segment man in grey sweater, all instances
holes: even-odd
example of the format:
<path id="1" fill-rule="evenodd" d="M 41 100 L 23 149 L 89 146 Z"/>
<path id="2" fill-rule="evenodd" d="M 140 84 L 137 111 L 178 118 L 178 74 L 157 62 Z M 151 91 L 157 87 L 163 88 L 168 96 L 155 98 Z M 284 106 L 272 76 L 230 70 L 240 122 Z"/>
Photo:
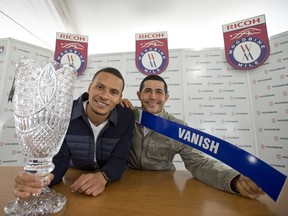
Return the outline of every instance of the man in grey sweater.
<path id="1" fill-rule="evenodd" d="M 176 168 L 173 163 L 173 159 L 176 154 L 180 155 L 185 165 L 186 169 L 190 171 L 193 176 L 199 180 L 209 185 L 224 191 L 240 194 L 243 196 L 253 199 L 265 193 L 252 180 L 220 162 L 209 157 L 208 157 L 203 153 L 187 145 L 144 127 L 135 121 L 132 145 L 130 152 L 129 166 L 134 169 L 149 170 L 172 170 Z M 166 119 L 185 125 L 188 125 L 183 121 L 176 118 L 165 111 L 164 106 L 169 97 L 167 85 L 165 81 L 162 77 L 155 75 L 149 75 L 142 80 L 137 96 L 141 102 L 141 108 L 145 111 Z M 132 104 L 127 99 L 123 99 L 121 103 L 124 106 L 133 108 Z"/>

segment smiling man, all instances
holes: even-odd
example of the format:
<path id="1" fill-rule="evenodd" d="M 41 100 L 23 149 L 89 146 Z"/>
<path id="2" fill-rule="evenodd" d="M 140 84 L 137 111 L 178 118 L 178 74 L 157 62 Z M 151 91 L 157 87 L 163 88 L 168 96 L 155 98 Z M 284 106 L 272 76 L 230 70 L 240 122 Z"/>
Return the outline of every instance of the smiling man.
<path id="1" fill-rule="evenodd" d="M 120 179 L 127 166 L 132 139 L 134 123 L 134 115 L 132 110 L 118 105 L 122 97 L 122 94 L 125 84 L 124 80 L 120 72 L 114 68 L 103 68 L 95 74 L 88 88 L 88 91 L 82 94 L 83 95 L 73 102 L 73 106 L 70 123 L 63 143 L 59 152 L 53 159 L 55 166 L 54 170 L 50 174 L 47 183 L 50 187 L 61 181 L 69 167 L 91 171 L 86 174 L 81 175 L 71 186 L 71 191 L 93 196 L 97 196 L 103 192 L 107 183 Z M 16 177 L 15 195 L 20 198 L 24 198 L 28 197 L 32 194 L 37 194 L 41 192 L 41 181 L 39 177 L 24 172 L 24 173 Z"/>
<path id="2" fill-rule="evenodd" d="M 224 191 L 241 194 L 243 196 L 251 198 L 256 198 L 264 193 L 253 181 L 237 172 L 237 171 L 207 156 L 201 152 L 187 145 L 142 126 L 139 123 L 135 122 L 132 145 L 130 153 L 130 158 L 129 165 L 131 168 L 145 170 L 174 170 L 175 168 L 173 161 L 176 154 L 180 155 L 185 165 L 186 169 L 190 171 L 193 176 L 199 180 L 209 185 Z M 137 94 L 138 98 L 141 102 L 142 109 L 150 113 L 169 120 L 179 123 L 183 125 L 188 125 L 184 121 L 176 118 L 172 115 L 165 111 L 164 106 L 169 97 L 167 84 L 163 78 L 157 75 L 149 75 L 144 78 L 141 83 Z M 133 107 L 131 103 L 126 99 L 122 99 L 121 105 L 128 107 Z"/>

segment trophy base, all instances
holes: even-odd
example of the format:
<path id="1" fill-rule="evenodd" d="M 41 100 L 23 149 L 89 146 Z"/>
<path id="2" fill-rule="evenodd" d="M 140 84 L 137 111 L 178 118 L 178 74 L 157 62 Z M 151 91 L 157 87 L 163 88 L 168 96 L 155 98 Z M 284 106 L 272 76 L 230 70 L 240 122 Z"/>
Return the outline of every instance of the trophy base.
<path id="1" fill-rule="evenodd" d="M 66 204 L 66 199 L 67 198 L 62 195 L 47 187 L 41 194 L 37 195 L 33 195 L 28 198 L 24 199 L 19 199 L 19 198 L 7 204 L 4 208 L 5 216 L 18 216 L 49 215 L 58 213 L 62 210 L 63 210 Z"/>

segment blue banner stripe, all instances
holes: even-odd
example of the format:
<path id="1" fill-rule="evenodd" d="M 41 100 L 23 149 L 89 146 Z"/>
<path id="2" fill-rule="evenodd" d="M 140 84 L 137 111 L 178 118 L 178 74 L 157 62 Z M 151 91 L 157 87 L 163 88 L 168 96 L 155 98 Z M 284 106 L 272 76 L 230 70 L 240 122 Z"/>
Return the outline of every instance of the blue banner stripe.
<path id="1" fill-rule="evenodd" d="M 218 138 L 203 132 L 178 123 L 167 120 L 144 111 L 140 115 L 140 124 L 168 137 L 172 138 L 201 151 L 221 161 L 251 179 L 275 201 L 277 200 L 284 184 L 286 176 L 260 159 L 236 146 Z"/>

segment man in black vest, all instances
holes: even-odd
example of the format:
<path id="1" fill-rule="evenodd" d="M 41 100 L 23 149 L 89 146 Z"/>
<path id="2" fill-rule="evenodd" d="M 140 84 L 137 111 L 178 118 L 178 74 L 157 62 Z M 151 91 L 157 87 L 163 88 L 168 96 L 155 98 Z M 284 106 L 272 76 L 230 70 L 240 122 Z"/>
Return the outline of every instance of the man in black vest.
<path id="1" fill-rule="evenodd" d="M 134 115 L 132 110 L 118 105 L 122 97 L 122 94 L 125 84 L 124 80 L 120 72 L 114 68 L 105 68 L 100 70 L 94 75 L 93 79 L 88 88 L 88 92 L 85 93 L 73 102 L 73 107 L 69 126 L 63 143 L 59 152 L 53 159 L 55 166 L 54 170 L 49 175 L 46 184 L 52 186 L 61 181 L 69 167 L 91 171 L 87 174 L 82 174 L 71 186 L 71 191 L 93 196 L 97 196 L 103 192 L 107 183 L 120 179 L 127 166 L 132 139 L 134 123 Z M 37 194 L 41 193 L 41 179 L 36 175 L 32 175 L 24 172 L 15 179 L 16 185 L 15 196 L 22 198 L 26 198 L 33 194 Z"/>

